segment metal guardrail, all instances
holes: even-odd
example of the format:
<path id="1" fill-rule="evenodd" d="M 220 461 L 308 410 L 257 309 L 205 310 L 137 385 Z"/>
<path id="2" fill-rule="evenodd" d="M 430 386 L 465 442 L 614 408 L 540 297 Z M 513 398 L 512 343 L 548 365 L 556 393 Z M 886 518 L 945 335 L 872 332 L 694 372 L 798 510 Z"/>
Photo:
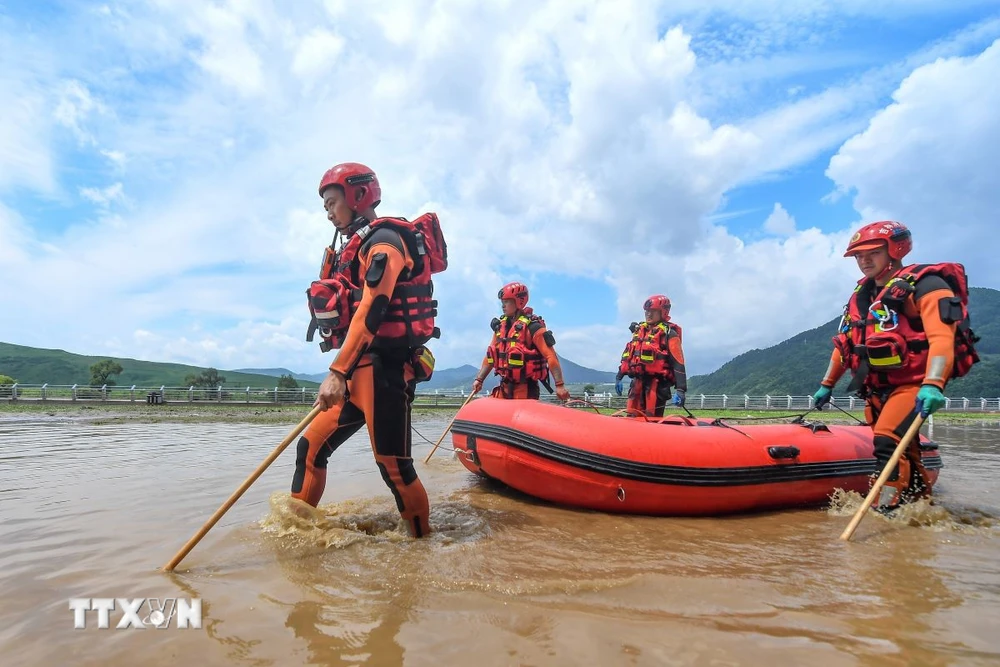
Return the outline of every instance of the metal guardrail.
<path id="1" fill-rule="evenodd" d="M 772 395 L 759 396 L 739 395 L 710 395 L 689 393 L 686 397 L 686 407 L 690 409 L 764 411 L 769 410 L 792 411 L 813 409 L 814 400 L 812 396 Z M 946 406 L 941 410 L 960 412 L 1000 412 L 1000 397 L 993 398 L 977 397 L 973 398 L 961 397 L 946 398 Z M 846 410 L 863 410 L 865 405 L 864 400 L 854 396 L 833 397 L 831 403 Z M 590 403 L 604 407 L 623 408 L 626 403 L 625 397 L 587 397 Z"/>
<path id="2" fill-rule="evenodd" d="M 11 402 L 64 403 L 70 402 L 108 404 L 174 404 L 197 405 L 217 404 L 238 405 L 312 404 L 316 398 L 317 392 L 316 388 L 244 387 L 227 387 L 205 388 L 192 386 L 178 387 L 108 386 L 95 387 L 82 385 L 18 384 L 0 386 L 0 399 Z M 434 393 L 417 393 L 414 404 L 423 407 L 459 407 L 467 395 L 459 391 L 442 391 Z"/>
<path id="3" fill-rule="evenodd" d="M 243 387 L 142 387 L 134 385 L 130 387 L 108 386 L 96 387 L 76 385 L 18 384 L 0 386 L 0 400 L 34 402 L 77 402 L 118 404 L 129 403 L 232 404 L 313 404 L 317 393 L 315 388 Z M 810 410 L 813 406 L 813 396 L 771 395 L 760 396 L 687 394 L 686 406 L 690 409 L 723 410 Z M 433 392 L 416 392 L 414 405 L 421 407 L 457 408 L 469 394 L 459 390 L 437 390 Z M 971 397 L 949 397 L 943 410 L 962 412 L 1000 412 L 1000 398 Z M 604 394 L 592 395 L 584 394 L 583 398 L 593 405 L 623 410 L 627 398 Z M 833 404 L 848 410 L 862 410 L 865 402 L 854 396 L 833 398 Z M 541 400 L 556 402 L 555 396 L 544 395 Z"/>

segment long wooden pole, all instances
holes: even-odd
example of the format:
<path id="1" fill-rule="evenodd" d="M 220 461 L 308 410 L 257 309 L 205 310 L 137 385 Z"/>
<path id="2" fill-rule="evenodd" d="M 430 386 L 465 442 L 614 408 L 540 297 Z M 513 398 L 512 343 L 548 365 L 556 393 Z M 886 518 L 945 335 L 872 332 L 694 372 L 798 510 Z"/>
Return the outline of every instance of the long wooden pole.
<path id="1" fill-rule="evenodd" d="M 900 441 L 888 462 L 872 487 L 867 496 L 844 531 L 840 536 L 840 540 L 849 540 L 886 482 L 898 463 L 903 453 L 914 437 L 918 437 L 919 430 L 924 421 L 924 417 L 918 415 Z"/>
<path id="2" fill-rule="evenodd" d="M 459 413 L 456 412 L 437 442 L 424 460 L 425 465 L 431 458 L 451 428 Z M 471 392 L 460 408 L 465 406 L 473 397 L 475 394 Z"/>
<path id="3" fill-rule="evenodd" d="M 202 527 L 163 568 L 164 571 L 172 571 L 222 517 L 277 458 L 284 450 L 306 427 L 323 409 L 317 405 L 274 450 L 212 516 Z"/>

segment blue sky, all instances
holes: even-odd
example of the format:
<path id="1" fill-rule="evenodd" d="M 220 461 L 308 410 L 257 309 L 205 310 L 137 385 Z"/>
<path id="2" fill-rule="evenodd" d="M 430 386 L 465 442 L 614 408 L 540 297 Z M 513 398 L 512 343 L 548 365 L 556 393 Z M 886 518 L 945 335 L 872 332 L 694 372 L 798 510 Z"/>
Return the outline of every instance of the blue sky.
<path id="1" fill-rule="evenodd" d="M 340 161 L 363 161 L 379 172 L 384 194 L 380 212 L 413 217 L 428 209 L 439 213 L 449 245 L 452 266 L 436 280 L 443 337 L 432 346 L 442 368 L 479 362 L 503 283 L 523 279 L 567 358 L 594 367 L 612 369 L 647 296 L 665 292 L 683 329 L 690 374 L 710 372 L 733 356 L 834 318 L 858 277 L 856 265 L 841 256 L 848 236 L 865 221 L 899 219 L 915 231 L 914 261 L 961 261 L 975 286 L 1000 287 L 992 220 L 1000 206 L 1000 113 L 1000 3 L 926 0 L 833 0 L 821 3 L 775 0 L 568 0 L 496 4 L 438 0 L 400 0 L 361 6 L 341 0 L 278 4 L 267 0 L 200 2 L 0 2 L 0 313 L 0 341 L 218 368 L 281 367 L 316 373 L 332 360 L 303 339 L 308 319 L 303 296 L 332 233 L 315 190 L 322 171 Z M 795 304 L 795 323 L 784 321 L 788 303 Z"/>

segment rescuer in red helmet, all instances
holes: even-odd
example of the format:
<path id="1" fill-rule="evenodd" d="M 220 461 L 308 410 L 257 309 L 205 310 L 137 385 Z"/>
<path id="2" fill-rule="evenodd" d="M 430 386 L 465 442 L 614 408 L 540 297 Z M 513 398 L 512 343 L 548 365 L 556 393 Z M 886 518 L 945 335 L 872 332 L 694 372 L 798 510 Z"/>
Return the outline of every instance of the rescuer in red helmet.
<path id="1" fill-rule="evenodd" d="M 540 395 L 539 382 L 551 392 L 549 381 L 550 375 L 554 382 L 556 396 L 564 402 L 571 396 L 565 386 L 561 365 L 554 350 L 555 340 L 553 334 L 546 329 L 544 320 L 527 305 L 529 294 L 527 286 L 519 282 L 512 282 L 502 287 L 498 293 L 503 309 L 503 316 L 490 322 L 494 333 L 478 374 L 473 383 L 473 394 L 480 392 L 483 384 L 491 369 L 502 381 L 493 391 L 493 397 L 512 399 L 538 399 Z"/>
<path id="2" fill-rule="evenodd" d="M 326 251 L 319 278 L 307 292 L 312 320 L 306 340 L 319 331 L 323 351 L 340 348 L 320 386 L 315 405 L 325 408 L 311 423 L 298 442 L 292 496 L 316 507 L 324 493 L 328 459 L 335 450 L 363 426 L 367 425 L 375 460 L 411 536 L 424 537 L 430 533 L 428 498 L 411 458 L 410 414 L 416 383 L 430 378 L 434 358 L 424 344 L 441 333 L 433 326 L 436 312 L 431 275 L 447 268 L 447 251 L 436 214 L 427 212 L 411 222 L 402 218 L 379 217 L 374 211 L 381 201 L 380 184 L 373 170 L 359 163 L 342 163 L 323 174 L 319 190 L 328 219 L 337 228 L 333 243 Z M 346 240 L 335 249 L 338 235 Z"/>
<path id="3" fill-rule="evenodd" d="M 671 387 L 675 385 L 674 405 L 684 407 L 687 388 L 682 341 L 682 330 L 678 325 L 669 321 L 670 299 L 663 295 L 653 295 L 644 302 L 644 322 L 631 324 L 633 335 L 623 352 L 616 380 L 616 392 L 620 397 L 623 393 L 623 380 L 625 376 L 632 378 L 628 395 L 627 410 L 649 416 L 662 417 L 666 405 L 671 399 Z"/>
<path id="4" fill-rule="evenodd" d="M 829 367 L 813 400 L 818 409 L 831 401 L 833 386 L 849 368 L 854 376 L 847 390 L 866 398 L 866 418 L 873 426 L 876 468 L 872 481 L 883 471 L 899 442 L 918 414 L 926 417 L 947 404 L 943 391 L 949 378 L 965 375 L 978 360 L 974 347 L 976 338 L 969 327 L 967 279 L 963 265 L 954 263 L 904 266 L 903 259 L 912 249 L 911 232 L 900 222 L 882 221 L 865 225 L 851 238 L 844 257 L 854 257 L 863 275 L 848 302 L 836 335 Z M 932 489 L 921 458 L 919 439 L 914 437 L 876 502 L 877 510 L 890 511 L 903 503 L 930 496 Z"/>

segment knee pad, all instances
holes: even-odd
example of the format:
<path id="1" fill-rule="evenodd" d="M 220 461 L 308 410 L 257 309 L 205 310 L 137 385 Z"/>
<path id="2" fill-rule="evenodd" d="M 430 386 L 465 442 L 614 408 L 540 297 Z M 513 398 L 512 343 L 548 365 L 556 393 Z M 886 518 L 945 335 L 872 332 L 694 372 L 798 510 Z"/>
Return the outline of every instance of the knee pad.
<path id="1" fill-rule="evenodd" d="M 305 465 L 308 459 L 309 441 L 305 436 L 301 436 L 297 442 L 296 457 L 296 465 Z"/>
<path id="2" fill-rule="evenodd" d="M 297 441 L 296 460 L 295 471 L 294 471 L 291 489 L 293 494 L 301 492 L 303 486 L 306 473 L 308 459 L 309 443 L 308 439 L 303 436 Z"/>
<path id="3" fill-rule="evenodd" d="M 326 465 L 329 454 L 324 455 L 318 454 L 313 462 L 314 466 L 309 465 L 310 442 L 303 435 L 297 443 L 297 453 L 295 470 L 292 481 L 291 490 L 292 497 L 303 501 L 315 507 L 317 506 L 325 489 L 326 479 Z M 322 459 L 321 466 L 318 459 Z"/>
<path id="4" fill-rule="evenodd" d="M 397 458 L 397 463 L 400 473 L 401 479 L 404 485 L 409 485 L 417 479 L 417 474 L 415 470 L 412 458 Z"/>

